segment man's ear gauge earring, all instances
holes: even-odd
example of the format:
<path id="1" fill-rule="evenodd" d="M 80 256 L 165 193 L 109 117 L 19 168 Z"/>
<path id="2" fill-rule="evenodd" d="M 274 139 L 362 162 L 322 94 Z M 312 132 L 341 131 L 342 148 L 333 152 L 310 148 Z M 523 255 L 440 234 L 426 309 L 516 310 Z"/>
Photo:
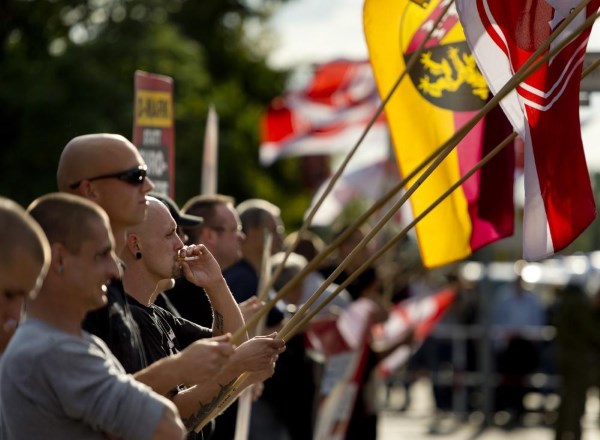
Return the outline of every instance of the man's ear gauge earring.
<path id="1" fill-rule="evenodd" d="M 140 260 L 142 257 L 142 253 L 139 251 L 138 250 L 135 254 L 135 256 L 136 260 Z"/>
<path id="2" fill-rule="evenodd" d="M 59 274 L 62 274 L 64 272 L 64 268 L 61 264 L 60 266 L 58 266 L 57 270 Z"/>

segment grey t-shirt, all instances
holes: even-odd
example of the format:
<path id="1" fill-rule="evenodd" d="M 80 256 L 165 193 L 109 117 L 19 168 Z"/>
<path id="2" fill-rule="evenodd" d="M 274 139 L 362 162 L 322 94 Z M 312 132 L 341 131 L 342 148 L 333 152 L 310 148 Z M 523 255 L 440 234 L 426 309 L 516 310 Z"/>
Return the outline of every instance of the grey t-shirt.
<path id="1" fill-rule="evenodd" d="M 0 439 L 79 439 L 106 439 L 104 433 L 109 433 L 119 438 L 140 440 L 151 439 L 164 410 L 163 398 L 125 373 L 121 365 L 100 339 L 86 332 L 82 338 L 66 333 L 38 320 L 28 318 L 19 327 L 3 356 L 0 374 Z"/>

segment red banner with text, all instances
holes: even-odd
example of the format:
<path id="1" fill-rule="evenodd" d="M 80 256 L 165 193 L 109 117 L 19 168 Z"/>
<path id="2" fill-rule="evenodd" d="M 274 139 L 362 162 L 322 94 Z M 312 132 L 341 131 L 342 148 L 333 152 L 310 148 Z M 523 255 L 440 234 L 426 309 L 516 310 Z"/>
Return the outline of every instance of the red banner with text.
<path id="1" fill-rule="evenodd" d="M 167 76 L 154 74 L 136 70 L 134 82 L 135 89 L 133 142 L 139 150 L 148 168 L 148 175 L 155 184 L 155 191 L 174 198 L 175 157 L 173 93 L 173 79 Z"/>

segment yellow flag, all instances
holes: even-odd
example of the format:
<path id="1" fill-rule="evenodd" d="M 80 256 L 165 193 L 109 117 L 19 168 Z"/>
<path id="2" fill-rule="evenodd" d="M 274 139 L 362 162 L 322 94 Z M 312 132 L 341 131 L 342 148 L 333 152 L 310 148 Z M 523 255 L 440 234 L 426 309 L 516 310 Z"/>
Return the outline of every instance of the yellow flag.
<path id="1" fill-rule="evenodd" d="M 422 163 L 425 158 L 443 144 L 483 106 L 488 98 L 489 91 L 465 40 L 465 36 L 455 11 L 452 7 L 428 40 L 415 66 L 402 82 L 385 108 L 400 172 L 405 176 Z M 500 202 L 502 212 L 492 209 L 483 210 L 480 199 L 481 175 L 477 174 L 452 194 L 416 225 L 416 232 L 423 263 L 428 267 L 436 267 L 465 258 L 475 249 L 512 233 L 512 175 L 504 173 L 504 187 Z M 380 95 L 385 98 L 404 69 L 406 61 L 416 51 L 447 4 L 447 0 L 432 0 L 424 8 L 409 0 L 365 0 L 363 15 L 365 36 L 373 69 Z M 480 159 L 484 146 L 484 124 L 482 120 L 410 198 L 413 214 L 417 216 L 426 209 Z"/>

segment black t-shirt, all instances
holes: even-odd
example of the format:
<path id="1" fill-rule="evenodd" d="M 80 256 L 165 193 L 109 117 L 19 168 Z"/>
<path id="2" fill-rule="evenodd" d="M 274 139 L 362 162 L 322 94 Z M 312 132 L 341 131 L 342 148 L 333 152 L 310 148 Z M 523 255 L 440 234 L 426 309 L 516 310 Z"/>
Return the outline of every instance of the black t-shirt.
<path id="1" fill-rule="evenodd" d="M 183 277 L 176 280 L 175 287 L 158 296 L 154 305 L 161 307 L 174 315 L 178 315 L 203 327 L 211 328 L 213 319 L 212 312 L 212 306 L 203 288 L 196 286 Z M 205 440 L 233 440 L 235 433 L 235 424 L 237 416 L 237 399 L 215 419 L 211 420 L 210 424 L 204 427 L 202 431 Z M 164 300 L 163 295 L 167 296 L 168 302 Z M 191 440 L 190 434 L 187 440 Z"/>
<path id="2" fill-rule="evenodd" d="M 83 329 L 101 338 L 107 345 L 111 351 L 123 366 L 127 373 L 134 373 L 144 368 L 149 364 L 146 358 L 139 328 L 132 315 L 128 299 L 124 292 L 121 280 L 114 279 L 107 285 L 107 304 L 101 308 L 88 313 L 83 323 Z"/>
<path id="3" fill-rule="evenodd" d="M 164 292 L 170 303 L 169 305 L 160 294 L 154 304 L 172 312 L 171 307 L 174 307 L 180 316 L 194 323 L 204 327 L 212 328 L 213 319 L 212 306 L 204 289 L 195 285 L 184 278 L 180 278 L 176 280 L 174 288 Z M 203 428 L 204 438 L 212 440 L 232 440 L 235 435 L 235 426 L 237 415 L 237 399 L 218 416 L 216 420 L 212 419 L 211 424 Z"/>
<path id="4" fill-rule="evenodd" d="M 132 316 L 139 326 L 142 336 L 142 340 L 146 357 L 150 364 L 170 355 L 180 352 L 192 343 L 200 339 L 212 337 L 212 331 L 208 328 L 197 325 L 190 321 L 175 316 L 167 310 L 153 304 L 149 305 L 142 304 L 132 297 L 127 296 L 130 306 Z M 187 434 L 186 440 L 200 440 L 204 438 L 209 438 L 214 428 L 214 423 L 209 423 L 197 434 L 193 431 Z"/>
<path id="5" fill-rule="evenodd" d="M 149 305 L 142 304 L 132 297 L 128 296 L 128 300 L 131 306 L 131 312 L 140 329 L 142 336 L 142 341 L 148 362 L 151 363 L 173 354 L 180 352 L 192 343 L 200 339 L 213 337 L 211 329 L 203 327 L 183 318 L 178 318 L 166 310 L 153 304 Z"/>
<path id="6" fill-rule="evenodd" d="M 197 324 L 205 327 L 212 328 L 213 317 L 211 303 L 203 288 L 197 286 L 190 282 L 184 278 L 179 278 L 172 289 L 166 291 L 165 293 L 172 304 L 180 315 L 184 318 Z M 159 294 L 155 304 L 168 310 Z"/>

